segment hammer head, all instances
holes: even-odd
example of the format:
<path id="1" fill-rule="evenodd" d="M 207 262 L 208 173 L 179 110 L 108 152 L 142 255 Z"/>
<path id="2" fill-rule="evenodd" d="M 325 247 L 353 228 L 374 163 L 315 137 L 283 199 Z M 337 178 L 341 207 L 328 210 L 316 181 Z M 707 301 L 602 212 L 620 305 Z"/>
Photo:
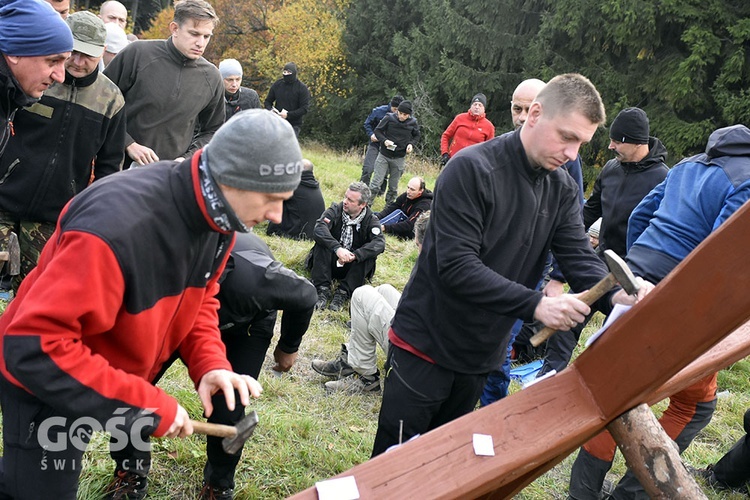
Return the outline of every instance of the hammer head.
<path id="1" fill-rule="evenodd" d="M 222 447 L 225 452 L 233 455 L 238 453 L 242 448 L 247 439 L 251 437 L 258 422 L 258 417 L 256 411 L 252 411 L 236 424 L 237 434 L 233 437 L 227 437 L 222 440 Z"/>
<path id="2" fill-rule="evenodd" d="M 629 295 L 635 295 L 641 287 L 637 282 L 635 277 L 624 260 L 617 255 L 613 250 L 609 249 L 604 251 L 604 254 L 606 263 L 610 271 L 621 286 Z"/>

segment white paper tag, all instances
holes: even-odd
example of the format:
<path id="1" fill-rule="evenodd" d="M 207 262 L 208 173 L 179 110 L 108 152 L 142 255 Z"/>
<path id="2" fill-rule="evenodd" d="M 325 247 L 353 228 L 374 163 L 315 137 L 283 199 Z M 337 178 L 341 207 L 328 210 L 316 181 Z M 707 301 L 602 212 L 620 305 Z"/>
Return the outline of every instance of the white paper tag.
<path id="1" fill-rule="evenodd" d="M 347 476 L 345 477 L 316 482 L 315 484 L 317 491 L 319 500 L 358 500 L 360 496 L 354 476 Z"/>
<path id="2" fill-rule="evenodd" d="M 495 456 L 494 448 L 493 439 L 491 435 L 481 434 L 474 433 L 473 436 L 473 445 L 474 451 L 477 456 Z"/>

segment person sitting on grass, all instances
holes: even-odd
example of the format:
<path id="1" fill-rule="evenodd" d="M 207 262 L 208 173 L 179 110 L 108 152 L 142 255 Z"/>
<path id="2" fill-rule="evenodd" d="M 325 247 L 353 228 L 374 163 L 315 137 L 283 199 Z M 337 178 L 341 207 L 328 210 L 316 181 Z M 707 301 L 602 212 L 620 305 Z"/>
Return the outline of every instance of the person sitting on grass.
<path id="1" fill-rule="evenodd" d="M 352 296 L 351 305 L 351 329 L 349 345 L 343 343 L 339 357 L 333 361 L 313 360 L 311 368 L 322 375 L 336 379 L 325 383 L 325 388 L 327 392 L 342 391 L 349 393 L 380 392 L 380 380 L 376 354 L 376 344 L 387 354 L 389 345 L 388 332 L 401 294 L 390 284 L 383 284 L 376 288 L 368 285 L 357 288 Z M 414 229 L 417 248 L 421 251 L 423 238 L 429 221 L 429 211 L 425 211 L 416 221 Z"/>
<path id="2" fill-rule="evenodd" d="M 338 287 L 328 308 L 333 311 L 341 310 L 353 291 L 364 284 L 366 280 L 372 277 L 375 271 L 376 257 L 385 251 L 385 239 L 382 233 L 379 220 L 368 206 L 371 200 L 371 190 L 363 183 L 358 181 L 350 184 L 343 201 L 332 205 L 321 216 L 317 221 L 314 230 L 315 244 L 306 258 L 308 268 L 311 272 L 311 280 L 315 286 L 318 294 L 316 309 L 324 309 L 330 298 L 333 279 L 339 280 Z"/>
<path id="3" fill-rule="evenodd" d="M 400 195 L 394 202 L 389 204 L 377 215 L 381 223 L 381 228 L 384 233 L 391 234 L 404 239 L 414 238 L 414 229 L 415 223 L 422 213 L 429 210 L 433 199 L 433 193 L 425 187 L 425 180 L 420 177 L 414 177 L 408 182 L 406 192 Z"/>

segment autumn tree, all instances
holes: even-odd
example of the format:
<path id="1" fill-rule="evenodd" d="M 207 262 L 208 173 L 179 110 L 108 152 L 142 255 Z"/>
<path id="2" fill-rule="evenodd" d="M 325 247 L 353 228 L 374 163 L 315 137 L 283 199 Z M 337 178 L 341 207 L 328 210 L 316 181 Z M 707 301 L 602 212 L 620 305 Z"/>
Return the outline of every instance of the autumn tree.
<path id="1" fill-rule="evenodd" d="M 212 4 L 219 18 L 219 22 L 214 31 L 214 35 L 206 50 L 204 57 L 215 64 L 226 58 L 236 58 L 243 66 L 243 84 L 252 88 L 268 88 L 268 80 L 256 66 L 257 54 L 265 50 L 271 39 L 271 33 L 268 21 L 270 13 L 279 8 L 283 0 L 275 0 L 251 2 L 237 2 L 230 0 L 212 0 Z M 166 38 L 171 34 L 168 27 L 173 18 L 174 9 L 170 6 L 159 13 L 154 20 L 150 29 L 143 34 L 143 38 L 152 39 Z"/>
<path id="2" fill-rule="evenodd" d="M 243 66 L 243 84 L 256 89 L 263 98 L 274 81 L 281 77 L 281 69 L 286 62 L 293 61 L 298 65 L 300 79 L 309 87 L 313 100 L 312 116 L 324 109 L 331 99 L 344 99 L 347 94 L 347 88 L 344 84 L 348 71 L 342 43 L 343 23 L 349 0 L 260 0 L 249 2 L 239 2 L 232 0 L 213 0 L 212 3 L 220 19 L 204 57 L 217 65 L 224 58 L 236 58 Z M 168 26 L 173 16 L 173 8 L 167 8 L 158 15 L 150 29 L 144 36 L 148 38 L 165 38 L 169 35 Z"/>

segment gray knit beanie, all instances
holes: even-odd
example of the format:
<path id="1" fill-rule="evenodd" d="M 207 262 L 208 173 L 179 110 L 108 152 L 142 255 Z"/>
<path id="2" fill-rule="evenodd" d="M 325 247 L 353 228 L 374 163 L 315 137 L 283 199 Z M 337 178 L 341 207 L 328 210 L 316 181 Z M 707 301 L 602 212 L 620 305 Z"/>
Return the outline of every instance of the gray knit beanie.
<path id="1" fill-rule="evenodd" d="M 220 62 L 219 66 L 219 70 L 223 79 L 225 79 L 234 76 L 243 76 L 243 71 L 240 63 L 235 59 L 225 59 Z"/>
<path id="2" fill-rule="evenodd" d="M 208 167 L 216 182 L 228 186 L 243 190 L 265 193 L 280 193 L 294 191 L 300 182 L 302 167 L 302 154 L 292 126 L 285 120 L 266 110 L 258 109 L 251 109 L 237 113 L 218 130 L 204 150 Z"/>

